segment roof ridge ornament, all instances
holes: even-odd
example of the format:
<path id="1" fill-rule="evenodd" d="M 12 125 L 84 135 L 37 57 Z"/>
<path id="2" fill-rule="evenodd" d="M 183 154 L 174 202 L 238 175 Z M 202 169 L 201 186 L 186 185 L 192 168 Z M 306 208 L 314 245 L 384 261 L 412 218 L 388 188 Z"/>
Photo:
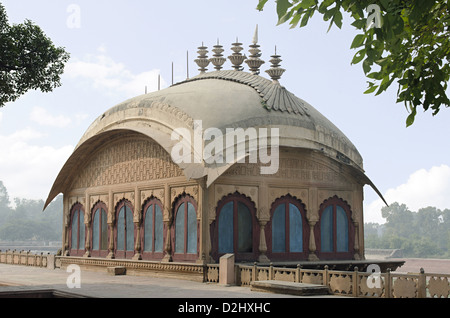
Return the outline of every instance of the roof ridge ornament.
<path id="1" fill-rule="evenodd" d="M 261 50 L 258 48 L 261 47 L 257 44 L 258 40 L 258 25 L 256 25 L 255 34 L 254 32 L 253 42 L 250 46 L 249 52 L 251 53 L 250 57 L 246 60 L 245 61 L 248 65 L 251 72 L 255 75 L 259 75 L 260 71 L 259 69 L 261 65 L 265 63 L 266 62 L 260 59 L 261 54 Z"/>
<path id="2" fill-rule="evenodd" d="M 219 45 L 219 38 L 217 41 L 217 45 L 214 46 L 214 49 L 211 50 L 215 53 L 212 58 L 209 59 L 212 64 L 214 65 L 216 70 L 219 71 L 222 69 L 222 65 L 226 62 L 226 58 L 224 58 L 222 54 L 224 51 L 223 46 L 221 45 Z"/>
<path id="3" fill-rule="evenodd" d="M 286 70 L 282 68 L 281 68 L 279 63 L 283 60 L 280 59 L 281 55 L 277 55 L 276 45 L 275 47 L 275 54 L 271 56 L 273 58 L 272 59 L 268 61 L 272 63 L 271 68 L 265 71 L 271 78 L 274 82 L 278 83 L 278 81 Z"/>
<path id="4" fill-rule="evenodd" d="M 247 57 L 239 52 L 243 50 L 242 43 L 239 43 L 238 38 L 236 38 L 236 42 L 231 44 L 233 45 L 231 49 L 235 53 L 231 53 L 233 54 L 227 57 L 231 62 L 233 64 L 233 68 L 237 71 L 242 71 L 243 69 L 242 64 L 246 58 Z"/>
<path id="5" fill-rule="evenodd" d="M 210 61 L 207 55 L 208 51 L 206 45 L 205 47 L 202 41 L 202 45 L 199 47 L 197 48 L 200 49 L 196 52 L 199 54 L 198 59 L 195 60 L 195 62 L 200 68 L 199 67 L 200 74 L 206 73 L 207 69 L 206 67 L 209 65 Z"/>

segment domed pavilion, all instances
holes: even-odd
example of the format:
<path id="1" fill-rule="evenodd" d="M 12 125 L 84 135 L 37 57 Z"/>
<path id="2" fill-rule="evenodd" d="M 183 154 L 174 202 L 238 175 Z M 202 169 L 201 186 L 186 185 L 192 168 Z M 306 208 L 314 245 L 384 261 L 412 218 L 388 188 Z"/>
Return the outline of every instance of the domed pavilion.
<path id="1" fill-rule="evenodd" d="M 164 89 L 132 98 L 119 104 L 100 115 L 87 130 L 55 180 L 46 202 L 46 206 L 61 192 L 64 196 L 62 257 L 114 260 L 133 260 L 158 262 L 216 263 L 223 254 L 233 253 L 237 262 L 278 263 L 364 260 L 363 186 L 369 185 L 376 189 L 364 172 L 362 157 L 354 145 L 335 125 L 312 106 L 290 92 L 279 83 L 284 70 L 280 66 L 280 56 L 273 54 L 267 78 L 260 75 L 261 56 L 258 44 L 254 40 L 248 58 L 241 53 L 242 43 L 233 43 L 233 53 L 227 58 L 223 57 L 223 48 L 218 44 L 213 48 L 214 55 L 208 58 L 208 48 L 201 45 L 197 62 L 201 73 Z M 233 70 L 223 70 L 223 65 L 227 60 L 232 62 Z M 208 64 L 215 66 L 213 71 L 207 71 Z M 243 71 L 246 63 L 249 71 Z"/>

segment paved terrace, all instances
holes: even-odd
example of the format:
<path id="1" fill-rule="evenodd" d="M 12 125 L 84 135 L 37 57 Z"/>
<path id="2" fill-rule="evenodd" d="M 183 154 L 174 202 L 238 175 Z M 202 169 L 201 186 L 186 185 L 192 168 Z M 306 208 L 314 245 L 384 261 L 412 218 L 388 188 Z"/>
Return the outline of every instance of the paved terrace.
<path id="1" fill-rule="evenodd" d="M 231 286 L 223 286 L 216 283 L 202 283 L 178 279 L 154 276 L 133 276 L 129 275 L 113 276 L 105 272 L 81 271 L 81 288 L 68 288 L 66 282 L 72 272 L 67 272 L 63 270 L 12 265 L 0 264 L 0 292 L 7 291 L 17 291 L 33 289 L 38 290 L 50 289 L 83 296 L 105 298 L 244 298 L 292 298 L 297 296 L 251 291 L 249 287 Z M 327 295 L 315 297 L 322 297 L 335 298 L 336 296 Z"/>

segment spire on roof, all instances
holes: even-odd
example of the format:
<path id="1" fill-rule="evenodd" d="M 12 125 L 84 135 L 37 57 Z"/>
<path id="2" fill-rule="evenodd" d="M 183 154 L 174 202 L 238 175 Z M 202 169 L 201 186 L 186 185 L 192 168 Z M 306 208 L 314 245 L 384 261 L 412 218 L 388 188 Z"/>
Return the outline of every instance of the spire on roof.
<path id="1" fill-rule="evenodd" d="M 209 59 L 212 64 L 214 65 L 216 70 L 218 71 L 222 69 L 222 65 L 226 62 L 226 58 L 224 58 L 222 54 L 224 52 L 224 48 L 223 50 L 222 45 L 219 45 L 219 41 L 218 39 L 217 43 L 212 50 L 215 53 L 212 58 Z"/>
<path id="2" fill-rule="evenodd" d="M 234 53 L 231 54 L 233 55 L 228 56 L 229 59 L 233 65 L 233 67 L 236 71 L 240 71 L 243 69 L 242 64 L 246 58 L 247 57 L 239 52 L 243 50 L 242 43 L 239 43 L 238 38 L 236 38 L 236 42 L 231 44 L 234 46 L 231 48 Z"/>
<path id="3" fill-rule="evenodd" d="M 261 47 L 257 44 L 258 40 L 258 26 L 257 24 L 253 40 L 253 44 L 250 45 L 249 53 L 250 52 L 251 53 L 250 57 L 246 60 L 245 61 L 248 65 L 250 70 L 254 75 L 258 75 L 260 73 L 259 69 L 261 65 L 265 63 L 264 61 L 260 59 L 261 54 L 261 50 L 258 48 Z"/>
<path id="4" fill-rule="evenodd" d="M 210 61 L 207 56 L 208 51 L 206 46 L 203 45 L 203 41 L 201 46 L 197 48 L 200 49 L 196 52 L 199 54 L 198 59 L 195 60 L 195 63 L 200 67 L 199 70 L 201 74 L 206 72 L 207 70 L 206 66 L 207 67 L 209 65 Z"/>
<path id="5" fill-rule="evenodd" d="M 275 54 L 271 56 L 272 58 L 273 59 L 269 60 L 272 64 L 270 69 L 266 70 L 266 71 L 274 82 L 278 82 L 282 75 L 285 71 L 285 69 L 281 68 L 279 63 L 283 60 L 280 59 L 280 55 L 277 55 L 276 49 L 276 45 L 275 47 Z"/>

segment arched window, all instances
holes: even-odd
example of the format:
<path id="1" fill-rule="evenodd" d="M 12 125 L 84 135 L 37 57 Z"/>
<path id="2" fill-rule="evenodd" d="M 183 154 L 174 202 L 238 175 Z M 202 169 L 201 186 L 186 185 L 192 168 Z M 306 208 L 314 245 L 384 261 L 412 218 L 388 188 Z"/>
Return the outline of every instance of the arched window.
<path id="1" fill-rule="evenodd" d="M 70 238 L 71 236 L 70 245 L 70 256 L 83 256 L 85 249 L 85 233 L 84 214 L 84 210 L 81 204 L 78 203 L 73 206 L 71 213 L 71 217 Z"/>
<path id="2" fill-rule="evenodd" d="M 229 253 L 234 253 L 236 260 L 249 260 L 254 259 L 257 251 L 257 244 L 259 240 L 259 233 L 255 216 L 255 211 L 254 204 L 246 197 L 238 193 L 236 193 L 228 196 L 218 203 L 216 221 L 215 248 L 214 254 L 217 259 L 224 254 Z"/>
<path id="3" fill-rule="evenodd" d="M 143 220 L 141 226 L 141 243 L 143 253 L 142 254 L 143 259 L 152 259 L 156 258 L 159 259 L 163 257 L 163 252 L 164 230 L 163 220 L 162 205 L 160 201 L 156 198 L 152 198 L 144 205 L 143 214 Z"/>
<path id="4" fill-rule="evenodd" d="M 128 201 L 124 200 L 117 206 L 116 213 L 116 249 L 115 254 L 117 258 L 131 258 L 134 254 L 134 231 L 133 214 L 133 210 L 132 205 Z"/>
<path id="5" fill-rule="evenodd" d="M 304 205 L 298 200 L 288 195 L 278 199 L 272 204 L 271 215 L 271 219 L 266 229 L 266 236 L 268 239 L 268 254 L 271 259 L 302 259 L 307 257 L 309 241 L 309 227 L 306 220 Z"/>
<path id="6" fill-rule="evenodd" d="M 174 250 L 174 260 L 193 260 L 197 259 L 198 253 L 198 237 L 197 206 L 194 200 L 189 195 L 185 195 L 178 199 L 174 207 L 175 215 L 174 213 L 175 223 L 174 221 L 173 239 L 175 247 Z"/>
<path id="7" fill-rule="evenodd" d="M 321 259 L 348 259 L 353 257 L 354 231 L 354 226 L 351 220 L 351 210 L 347 203 L 335 196 L 325 201 L 321 206 L 319 213 L 320 220 L 316 225 L 315 234 L 316 232 L 316 244 L 318 248 L 318 254 Z"/>
<path id="8" fill-rule="evenodd" d="M 99 202 L 94 206 L 93 211 L 91 226 L 91 256 L 96 257 L 106 257 L 108 250 L 108 235 L 107 212 L 106 206 L 103 202 Z"/>

